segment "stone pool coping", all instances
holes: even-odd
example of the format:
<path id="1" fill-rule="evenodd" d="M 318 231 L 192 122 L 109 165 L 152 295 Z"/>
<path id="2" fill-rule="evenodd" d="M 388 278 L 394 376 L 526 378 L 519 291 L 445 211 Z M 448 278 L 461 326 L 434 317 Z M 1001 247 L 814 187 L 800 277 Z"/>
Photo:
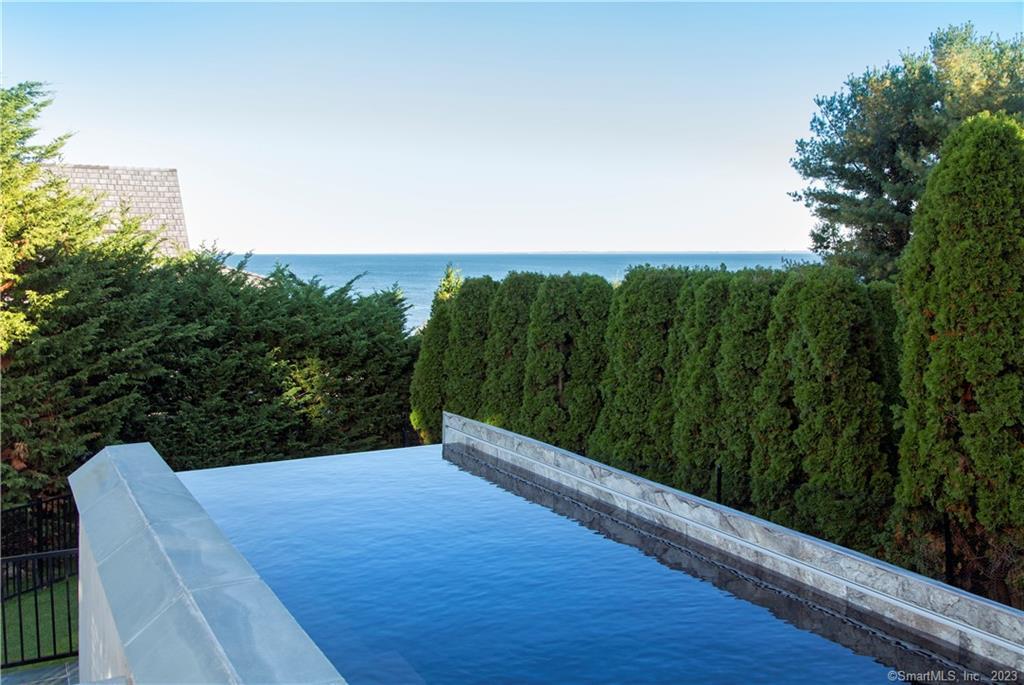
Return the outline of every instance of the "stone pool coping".
<path id="1" fill-rule="evenodd" d="M 148 442 L 107 447 L 71 475 L 69 480 L 80 514 L 79 567 L 79 674 L 83 681 L 99 681 L 122 676 L 132 683 L 346 683 L 337 671 L 240 552 L 230 542 Z"/>
<path id="2" fill-rule="evenodd" d="M 582 495 L 679 533 L 751 568 L 761 569 L 772 579 L 786 579 L 806 589 L 810 595 L 847 616 L 912 641 L 984 674 L 1002 667 L 1024 672 L 1024 612 L 1020 611 L 845 548 L 628 473 L 581 456 L 511 432 L 446 412 L 443 423 L 443 449 L 459 449 L 510 465 L 516 469 L 565 486 Z"/>

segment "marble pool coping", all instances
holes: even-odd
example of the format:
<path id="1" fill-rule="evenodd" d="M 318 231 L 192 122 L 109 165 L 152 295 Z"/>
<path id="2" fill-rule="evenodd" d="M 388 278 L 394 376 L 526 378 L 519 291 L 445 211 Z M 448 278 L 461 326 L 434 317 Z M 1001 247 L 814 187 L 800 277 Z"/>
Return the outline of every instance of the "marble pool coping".
<path id="1" fill-rule="evenodd" d="M 133 683 L 342 683 L 346 682 L 240 552 L 231 543 L 149 443 L 108 446 L 71 475 L 69 479 L 80 515 L 79 567 L 79 674 L 84 682 L 121 678 Z"/>
<path id="2" fill-rule="evenodd" d="M 634 475 L 559 448 L 502 429 L 446 412 L 443 421 L 443 450 L 456 450 L 508 465 L 521 474 L 526 473 L 563 486 L 587 498 L 683 535 L 705 549 L 710 549 L 747 567 L 761 570 L 767 579 L 788 581 L 809 596 L 844 615 L 921 646 L 984 674 L 1005 667 L 1024 673 L 1024 616 L 1023 612 L 854 551 Z"/>

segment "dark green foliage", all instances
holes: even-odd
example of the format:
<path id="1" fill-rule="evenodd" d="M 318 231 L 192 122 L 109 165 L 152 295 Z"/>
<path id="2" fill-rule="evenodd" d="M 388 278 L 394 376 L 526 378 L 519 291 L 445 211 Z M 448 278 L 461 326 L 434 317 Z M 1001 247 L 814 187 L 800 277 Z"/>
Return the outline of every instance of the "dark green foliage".
<path id="1" fill-rule="evenodd" d="M 444 364 L 445 378 L 445 410 L 473 419 L 482 418 L 482 389 L 487 373 L 485 351 L 489 325 L 489 313 L 497 285 L 489 276 L 466 279 L 452 300 L 450 308 L 450 327 Z"/>
<path id="2" fill-rule="evenodd" d="M 540 274 L 512 272 L 507 275 L 500 284 L 494 297 L 489 314 L 489 330 L 485 349 L 486 379 L 483 388 L 483 419 L 489 423 L 517 431 L 520 425 L 519 417 L 522 405 L 530 311 L 537 291 L 544 279 Z"/>
<path id="3" fill-rule="evenodd" d="M 589 442 L 589 451 L 594 456 L 616 466 L 666 483 L 674 471 L 671 440 L 674 411 L 671 391 L 673 381 L 667 369 L 669 334 L 679 317 L 677 303 L 687 275 L 682 269 L 641 266 L 630 269 L 621 285 L 616 289 L 609 317 L 607 337 L 608 365 L 602 384 L 603 406 L 597 427 Z"/>
<path id="4" fill-rule="evenodd" d="M 685 351 L 674 390 L 675 414 L 672 430 L 672 449 L 677 458 L 673 482 L 677 487 L 701 496 L 713 496 L 716 482 L 715 469 L 725 451 L 720 428 L 721 414 L 721 392 L 716 373 L 721 341 L 722 316 L 728 305 L 730 274 L 723 271 L 711 274 L 690 285 L 695 288 L 688 306 L 681 310 L 682 321 L 678 324 Z"/>
<path id="5" fill-rule="evenodd" d="M 400 444 L 408 400 L 406 380 L 411 372 L 413 347 L 404 331 L 406 305 L 394 290 L 361 297 L 353 296 L 351 283 L 329 291 L 317 282 L 304 282 L 280 267 L 269 278 L 256 281 L 242 271 L 225 269 L 222 256 L 197 253 L 169 263 L 167 311 L 177 329 L 190 334 L 159 350 L 159 361 L 166 371 L 150 389 L 150 399 L 162 411 L 149 418 L 141 433 L 178 469 L 373 449 Z"/>
<path id="6" fill-rule="evenodd" d="M 415 343 L 404 332 L 406 305 L 395 291 L 357 298 L 348 286 L 330 292 L 315 282 L 303 283 L 282 269 L 266 280 L 224 267 L 225 256 L 202 251 L 166 261 L 155 256 L 150 239 L 131 221 L 122 221 L 116 234 L 99 239 L 112 217 L 98 215 L 94 199 L 71 192 L 65 181 L 44 171 L 39 164 L 55 156 L 62 140 L 46 145 L 31 145 L 34 119 L 45 104 L 44 93 L 33 83 L 2 90 L 2 235 L 0 267 L 2 301 L 3 409 L 1 416 L 4 504 L 66 487 L 66 476 L 83 460 L 108 444 L 150 439 L 174 468 L 197 467 L 400 445 Z"/>
<path id="7" fill-rule="evenodd" d="M 864 550 L 873 550 L 889 507 L 892 487 L 891 463 L 892 441 L 882 379 L 883 360 L 876 321 L 866 287 L 847 270 L 830 267 L 805 267 L 791 271 L 773 304 L 773 317 L 768 329 L 769 357 L 754 399 L 759 411 L 754 424 L 755 449 L 751 467 L 752 501 L 758 514 L 839 543 Z"/>
<path id="8" fill-rule="evenodd" d="M 568 275 L 547 277 L 539 287 L 530 315 L 520 428 L 530 436 L 582 454 L 602 408 L 599 383 L 606 364 L 605 331 L 613 290 L 605 279 L 595 275 Z"/>
<path id="9" fill-rule="evenodd" d="M 760 381 L 754 391 L 755 420 L 752 425 L 753 449 L 751 456 L 750 480 L 753 511 L 759 516 L 790 526 L 796 523 L 795 506 L 793 495 L 803 478 L 801 467 L 801 455 L 794 440 L 794 432 L 798 425 L 799 415 L 794 399 L 792 360 L 795 351 L 791 333 L 797 325 L 797 314 L 800 292 L 805 284 L 808 268 L 798 268 L 787 273 L 785 280 L 771 304 L 771 315 L 766 334 L 768 353 Z"/>
<path id="10" fill-rule="evenodd" d="M 152 257 L 146 241 L 132 228 L 94 247 L 59 256 L 47 249 L 54 259 L 26 272 L 16 287 L 5 293 L 5 304 L 25 315 L 33 330 L 23 341 L 16 342 L 5 357 L 2 422 L 5 502 L 17 501 L 42 490 L 61 490 L 64 478 L 80 461 L 108 444 L 123 441 L 131 425 L 142 422 L 146 403 L 145 384 L 162 370 L 154 362 L 155 349 L 177 333 L 165 325 L 160 302 L 146 280 Z M 40 306 L 39 295 L 49 303 Z"/>
<path id="11" fill-rule="evenodd" d="M 750 507 L 750 481 L 751 457 L 754 452 L 753 428 L 759 410 L 754 396 L 767 363 L 769 348 L 767 331 L 772 312 L 772 302 L 785 278 L 784 272 L 763 269 L 741 270 L 732 276 L 729 285 L 728 302 L 721 316 L 721 343 L 715 373 L 720 395 L 720 407 L 717 424 L 722 450 L 719 459 L 722 470 L 722 503 L 744 509 Z"/>
<path id="12" fill-rule="evenodd" d="M 866 289 L 848 270 L 827 267 L 808 270 L 799 298 L 790 347 L 793 402 L 800 418 L 792 438 L 802 459 L 803 481 L 794 496 L 798 525 L 805 531 L 856 549 L 874 552 L 890 506 L 893 480 L 890 470 L 891 432 L 884 403 L 884 390 L 879 380 L 880 358 L 876 330 Z"/>
<path id="13" fill-rule="evenodd" d="M 942 517 L 948 515 L 952 531 L 956 579 L 960 584 L 1017 606 L 1024 606 L 1024 279 L 1024 129 L 1007 116 L 982 114 L 967 121 L 948 139 L 915 218 L 915 234 L 902 261 L 898 298 L 904 331 L 901 364 L 901 385 L 906 404 L 900 453 L 894 547 L 899 559 L 928 574 L 940 574 L 943 566 Z"/>
<path id="14" fill-rule="evenodd" d="M 814 100 L 820 112 L 811 119 L 812 138 L 798 141 L 793 166 L 810 185 L 795 194 L 821 221 L 812 233 L 813 249 L 832 262 L 853 267 L 863 276 L 880 279 L 894 274 L 896 259 L 910 237 L 912 213 L 924 190 L 928 172 L 933 168 L 944 139 L 964 118 L 983 110 L 1024 113 L 1024 44 L 1020 36 L 1008 40 L 979 36 L 970 24 L 938 31 L 931 37 L 929 50 L 920 54 L 904 54 L 896 64 L 848 78 L 843 91 Z"/>
<path id="15" fill-rule="evenodd" d="M 420 335 L 420 350 L 414 369 L 410 388 L 411 424 L 419 433 L 421 441 L 426 444 L 439 442 L 441 438 L 442 412 L 445 406 L 445 357 L 448 346 L 450 324 L 449 315 L 450 303 L 462 284 L 460 273 L 449 264 L 434 295 L 430 317 Z"/>

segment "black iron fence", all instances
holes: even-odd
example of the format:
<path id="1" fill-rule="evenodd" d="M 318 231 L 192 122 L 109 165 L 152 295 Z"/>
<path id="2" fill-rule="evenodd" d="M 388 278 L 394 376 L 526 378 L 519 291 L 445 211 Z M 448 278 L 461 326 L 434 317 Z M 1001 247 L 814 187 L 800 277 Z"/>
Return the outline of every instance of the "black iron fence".
<path id="1" fill-rule="evenodd" d="M 77 547 L 78 517 L 74 502 L 70 495 L 37 500 L 25 505 L 3 509 L 0 523 L 2 555 L 0 562 L 0 625 L 2 629 L 2 653 L 0 664 L 4 668 L 77 655 L 78 598 L 77 593 L 78 551 Z"/>
<path id="2" fill-rule="evenodd" d="M 73 498 L 70 494 L 35 499 L 27 504 L 5 508 L 2 512 L 2 527 L 0 527 L 0 552 L 5 557 L 49 551 L 76 548 L 78 544 L 78 515 Z"/>

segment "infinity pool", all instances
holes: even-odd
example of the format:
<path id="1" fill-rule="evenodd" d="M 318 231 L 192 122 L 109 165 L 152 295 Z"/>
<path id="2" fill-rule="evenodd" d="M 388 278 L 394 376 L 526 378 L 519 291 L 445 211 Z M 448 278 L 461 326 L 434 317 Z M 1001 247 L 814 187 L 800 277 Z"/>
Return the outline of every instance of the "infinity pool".
<path id="1" fill-rule="evenodd" d="M 891 682 L 891 667 L 917 671 L 949 668 L 920 653 L 678 547 L 651 538 L 635 528 L 529 484 L 444 459 L 439 445 L 406 449 L 289 461 L 181 473 L 181 479 L 350 683 L 555 683 L 688 683 Z"/>

